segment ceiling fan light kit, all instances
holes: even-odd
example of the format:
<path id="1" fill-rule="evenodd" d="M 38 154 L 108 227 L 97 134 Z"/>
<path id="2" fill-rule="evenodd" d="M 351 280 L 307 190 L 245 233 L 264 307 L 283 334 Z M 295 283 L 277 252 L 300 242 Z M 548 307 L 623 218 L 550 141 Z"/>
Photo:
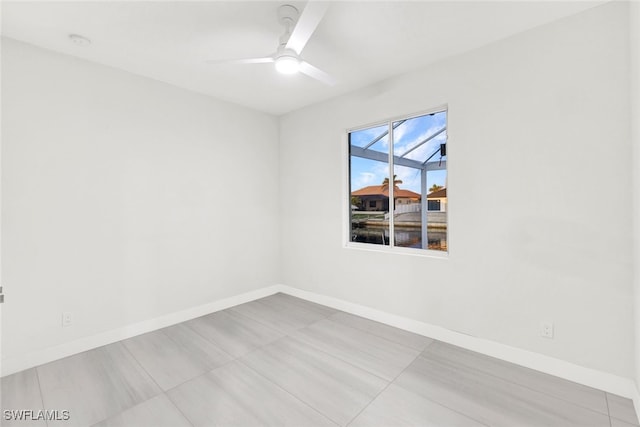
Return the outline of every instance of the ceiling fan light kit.
<path id="1" fill-rule="evenodd" d="M 300 61 L 296 57 L 285 55 L 283 55 L 278 57 L 275 61 L 275 67 L 278 72 L 284 74 L 294 74 L 300 71 Z"/>
<path id="2" fill-rule="evenodd" d="M 299 72 L 330 86 L 335 85 L 335 81 L 330 75 L 302 59 L 301 52 L 309 40 L 322 19 L 328 7 L 328 2 L 309 0 L 301 15 L 296 7 L 286 4 L 279 7 L 277 11 L 278 22 L 285 27 L 285 31 L 280 38 L 276 53 L 265 57 L 222 61 L 207 61 L 212 64 L 253 64 L 274 62 L 276 71 L 282 74 L 294 74 Z"/>

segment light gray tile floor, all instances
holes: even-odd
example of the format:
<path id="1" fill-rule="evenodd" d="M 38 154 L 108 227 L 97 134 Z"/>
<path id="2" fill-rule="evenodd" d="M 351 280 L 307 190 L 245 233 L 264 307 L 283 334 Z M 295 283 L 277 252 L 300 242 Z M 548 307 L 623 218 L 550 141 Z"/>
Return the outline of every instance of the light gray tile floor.
<path id="1" fill-rule="evenodd" d="M 638 427 L 638 420 L 630 400 L 521 367 L 287 295 L 277 294 L 266 298 L 56 361 L 2 378 L 2 411 L 21 410 L 70 410 L 69 421 L 3 421 L 2 426 L 154 427 L 221 426 L 483 426 L 567 426 Z"/>
<path id="2" fill-rule="evenodd" d="M 94 427 L 126 427 L 130 426 L 141 427 L 191 427 L 192 425 L 184 416 L 165 394 L 160 394 L 148 400 L 122 412 L 115 416 L 94 425 Z"/>
<path id="3" fill-rule="evenodd" d="M 1 392 L 0 397 L 2 405 L 2 420 L 0 423 L 3 427 L 10 427 L 24 425 L 27 423 L 22 423 L 12 419 L 7 420 L 4 416 L 4 409 L 12 410 L 29 409 L 36 411 L 44 409 L 36 369 L 32 368 L 6 377 L 1 379 Z M 38 420 L 29 424 L 35 426 L 46 426 L 45 420 Z"/>
<path id="4" fill-rule="evenodd" d="M 391 384 L 388 388 L 375 399 L 350 425 L 354 427 L 377 426 L 401 426 L 458 427 L 480 427 L 485 425 L 454 410 L 422 397 L 395 384 Z"/>
<path id="5" fill-rule="evenodd" d="M 272 296 L 234 307 L 230 311 L 236 312 L 285 333 L 289 333 L 307 326 L 312 323 L 325 318 L 327 313 L 319 310 L 312 306 L 306 307 L 300 304 L 295 304 L 289 300 Z"/>
<path id="6" fill-rule="evenodd" d="M 387 381 L 367 371 L 290 337 L 286 337 L 244 357 L 241 361 L 285 390 L 321 412 L 338 424 L 345 425 L 350 421 L 379 393 L 388 385 Z"/>
<path id="7" fill-rule="evenodd" d="M 128 351 L 122 343 L 115 343 L 56 361 L 37 367 L 38 375 L 45 409 L 60 410 L 69 410 L 70 420 L 49 421 L 48 426 L 88 426 L 115 415 L 160 393 L 160 389 L 157 385 Z"/>
<path id="8" fill-rule="evenodd" d="M 618 419 L 612 417 L 611 420 L 611 427 L 637 427 L 638 424 L 637 423 L 635 424 L 627 423 Z"/>
<path id="9" fill-rule="evenodd" d="M 430 358 L 428 354 L 420 355 L 396 380 L 395 384 L 448 408 L 488 425 L 509 427 L 516 426 L 608 426 L 609 416 L 581 407 L 515 383 L 454 362 Z"/>
<path id="10" fill-rule="evenodd" d="M 264 324 L 229 309 L 198 318 L 184 323 L 188 327 L 213 343 L 218 345 L 222 350 L 234 357 L 239 357 L 253 350 L 276 340 L 285 334 Z"/>
<path id="11" fill-rule="evenodd" d="M 636 415 L 633 405 L 630 400 L 622 397 L 608 393 L 606 394 L 608 406 L 610 413 L 611 417 L 631 424 L 637 426 L 639 425 L 638 417 Z"/>
<path id="12" fill-rule="evenodd" d="M 324 319 L 291 334 L 295 338 L 310 345 L 344 360 L 354 365 L 365 369 L 387 380 L 392 380 L 416 358 L 420 351 L 346 325 L 329 319 Z"/>
<path id="13" fill-rule="evenodd" d="M 145 334 L 123 341 L 126 348 L 160 387 L 165 391 L 193 378 L 213 369 L 216 365 L 203 358 L 199 358 L 197 353 L 191 348 L 191 342 L 183 340 L 179 343 L 175 341 L 162 330 Z M 220 365 L 232 360 L 231 356 L 224 357 L 221 352 L 212 345 L 213 354 L 220 357 Z M 178 329 L 172 329 L 174 334 L 179 334 L 183 332 Z M 194 331 L 193 335 L 198 336 Z"/>
<path id="14" fill-rule="evenodd" d="M 328 319 L 369 333 L 389 340 L 402 345 L 421 351 L 425 349 L 433 340 L 429 338 L 376 322 L 357 316 L 343 312 L 337 312 Z"/>
<path id="15" fill-rule="evenodd" d="M 250 368 L 238 361 L 234 361 L 229 364 L 190 381 L 168 392 L 168 396 L 195 427 L 216 426 L 312 426 L 336 426 L 323 415 Z"/>
<path id="16" fill-rule="evenodd" d="M 522 385 L 529 388 L 604 414 L 608 414 L 607 402 L 604 392 L 584 386 L 553 376 L 512 364 L 507 364 L 497 359 L 441 342 L 434 342 L 425 352 L 425 356 L 433 360 L 439 360 L 457 364 Z"/>

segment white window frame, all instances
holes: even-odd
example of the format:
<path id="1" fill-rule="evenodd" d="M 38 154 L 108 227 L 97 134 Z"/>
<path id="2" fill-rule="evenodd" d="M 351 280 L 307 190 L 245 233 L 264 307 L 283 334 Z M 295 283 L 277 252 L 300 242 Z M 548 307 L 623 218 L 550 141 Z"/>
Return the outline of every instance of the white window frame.
<path id="1" fill-rule="evenodd" d="M 446 259 L 449 257 L 450 247 L 450 194 L 449 188 L 447 186 L 447 232 L 446 236 L 447 244 L 447 251 L 440 250 L 417 248 L 412 248 L 356 242 L 351 241 L 351 205 L 350 198 L 351 194 L 350 157 L 349 133 L 389 124 L 389 163 L 390 176 L 393 176 L 394 166 L 393 159 L 392 124 L 400 120 L 406 120 L 434 113 L 446 112 L 447 144 L 447 161 L 446 166 L 448 182 L 450 167 L 449 155 L 450 151 L 448 144 L 451 134 L 449 128 L 449 108 L 448 103 L 425 111 L 402 115 L 380 120 L 360 126 L 344 129 L 341 146 L 343 162 L 343 188 L 341 193 L 343 201 L 343 248 L 368 251 Z M 389 234 L 391 240 L 394 232 L 393 225 L 394 221 L 389 221 Z M 393 201 L 393 185 L 390 185 L 389 198 Z"/>

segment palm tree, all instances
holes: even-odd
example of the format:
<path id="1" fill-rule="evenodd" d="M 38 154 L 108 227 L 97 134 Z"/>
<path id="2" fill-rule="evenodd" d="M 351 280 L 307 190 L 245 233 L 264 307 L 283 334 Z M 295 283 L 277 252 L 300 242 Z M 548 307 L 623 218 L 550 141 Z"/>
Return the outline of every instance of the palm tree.
<path id="1" fill-rule="evenodd" d="M 439 190 L 443 188 L 444 187 L 436 184 L 433 184 L 429 189 L 429 193 L 432 193 Z"/>
<path id="2" fill-rule="evenodd" d="M 381 188 L 383 192 L 388 191 L 389 189 L 389 179 L 390 178 L 386 177 L 383 182 Z M 396 175 L 394 174 L 393 176 L 394 190 L 399 189 L 398 185 L 403 183 L 403 181 L 398 179 L 396 179 Z"/>

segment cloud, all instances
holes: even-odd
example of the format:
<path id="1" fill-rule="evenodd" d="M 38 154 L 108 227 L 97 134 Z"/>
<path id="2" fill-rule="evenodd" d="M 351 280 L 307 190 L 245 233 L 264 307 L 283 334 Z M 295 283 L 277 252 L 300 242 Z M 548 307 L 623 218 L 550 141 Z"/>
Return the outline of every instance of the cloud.
<path id="1" fill-rule="evenodd" d="M 394 150 L 395 154 L 401 154 L 414 146 L 446 125 L 446 113 L 442 112 L 431 115 L 425 115 L 412 118 L 405 121 L 393 130 Z M 381 125 L 356 131 L 351 133 L 351 141 L 353 145 L 362 147 L 367 145 L 372 141 L 383 134 L 388 128 L 387 124 Z M 369 148 L 370 149 L 383 152 L 387 150 L 389 146 L 389 136 L 386 135 Z M 416 149 L 432 152 L 437 146 L 436 141 L 440 140 L 444 141 L 444 135 L 440 135 L 425 145 L 433 147 L 427 150 L 426 148 Z M 421 157 L 414 155 L 410 158 L 418 159 Z"/>
<path id="2" fill-rule="evenodd" d="M 355 146 L 363 147 L 368 144 L 376 138 L 380 136 L 386 129 L 386 125 L 383 125 L 351 132 L 351 144 Z M 377 142 L 370 148 L 379 148 L 378 144 L 387 144 L 386 146 L 388 147 L 388 135 L 381 141 Z"/>
<path id="3" fill-rule="evenodd" d="M 446 131 L 445 131 L 434 138 L 427 143 L 424 144 L 405 156 L 406 158 L 419 161 L 424 161 L 436 151 L 438 150 L 441 143 L 446 143 L 447 140 Z M 425 139 L 429 135 L 433 134 L 433 132 L 430 132 L 414 143 L 411 147 L 415 146 L 419 142 Z M 436 154 L 432 160 L 436 160 L 440 158 L 439 154 Z"/>
<path id="4" fill-rule="evenodd" d="M 397 176 L 397 179 L 403 180 L 403 183 L 399 185 L 400 188 L 410 190 L 415 192 L 420 193 L 421 187 L 421 174 L 420 170 L 396 165 L 394 168 L 394 171 Z"/>
<path id="5" fill-rule="evenodd" d="M 360 172 L 353 183 L 355 188 L 357 189 L 368 186 L 368 185 L 372 185 L 376 177 L 376 174 L 369 172 Z"/>
<path id="6" fill-rule="evenodd" d="M 420 123 L 417 119 L 412 119 L 406 121 L 394 129 L 394 144 L 397 146 L 405 144 L 408 141 L 403 141 L 407 135 L 409 135 L 414 132 Z"/>
<path id="7" fill-rule="evenodd" d="M 413 151 L 405 156 L 407 158 L 420 161 L 423 161 L 437 149 L 439 148 L 439 144 L 446 142 L 446 137 L 447 131 L 441 133 L 426 143 L 417 148 Z M 433 126 L 407 141 L 394 145 L 394 152 L 396 155 L 400 155 L 416 146 L 430 136 L 442 129 L 442 126 Z"/>

